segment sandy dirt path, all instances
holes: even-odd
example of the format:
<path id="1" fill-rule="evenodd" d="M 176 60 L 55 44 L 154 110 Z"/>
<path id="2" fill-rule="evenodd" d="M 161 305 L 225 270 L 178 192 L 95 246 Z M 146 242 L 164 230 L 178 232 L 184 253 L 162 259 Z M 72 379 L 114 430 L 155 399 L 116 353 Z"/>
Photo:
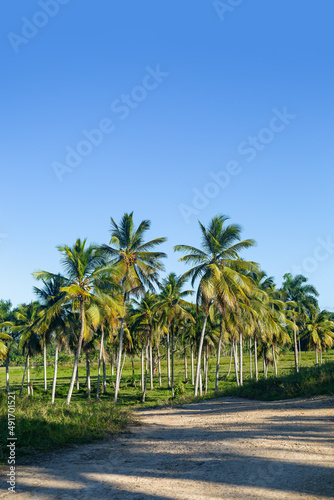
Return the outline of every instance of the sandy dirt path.
<path id="1" fill-rule="evenodd" d="M 52 453 L 31 463 L 17 467 L 17 488 L 16 499 L 111 499 L 115 500 L 210 499 L 322 499 L 334 498 L 334 398 L 305 399 L 268 403 L 232 398 L 226 398 L 173 408 L 140 411 L 136 412 L 143 425 L 131 429 L 126 433 L 106 442 L 78 447 Z M 0 498 L 9 498 L 3 476 Z"/>

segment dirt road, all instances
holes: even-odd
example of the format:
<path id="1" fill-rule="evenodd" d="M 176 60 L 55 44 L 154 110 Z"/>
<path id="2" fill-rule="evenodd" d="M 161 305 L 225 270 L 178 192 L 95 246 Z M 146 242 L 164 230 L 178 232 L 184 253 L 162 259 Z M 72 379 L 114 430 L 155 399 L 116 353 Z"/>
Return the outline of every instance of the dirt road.
<path id="1" fill-rule="evenodd" d="M 234 398 L 227 398 L 174 408 L 139 411 L 138 416 L 142 423 L 140 427 L 131 428 L 129 432 L 107 442 L 83 446 L 51 454 L 37 461 L 32 465 L 22 465 L 17 468 L 17 488 L 16 499 L 111 499 L 115 500 L 210 499 L 301 499 L 334 498 L 334 398 L 319 398 L 268 403 L 257 402 Z M 2 475 L 0 498 L 9 498 Z"/>

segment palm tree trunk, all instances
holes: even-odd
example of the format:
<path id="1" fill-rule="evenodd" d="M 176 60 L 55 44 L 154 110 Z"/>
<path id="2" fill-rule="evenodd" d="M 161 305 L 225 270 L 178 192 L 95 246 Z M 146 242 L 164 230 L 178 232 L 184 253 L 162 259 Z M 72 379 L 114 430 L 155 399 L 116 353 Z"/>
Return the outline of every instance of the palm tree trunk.
<path id="1" fill-rule="evenodd" d="M 301 346 L 300 337 L 298 341 L 299 351 L 299 365 L 301 362 Z"/>
<path id="2" fill-rule="evenodd" d="M 91 385 L 90 368 L 90 362 L 89 351 L 86 351 L 86 366 L 87 384 L 88 398 L 92 397 L 91 396 Z"/>
<path id="3" fill-rule="evenodd" d="M 113 378 L 114 374 L 114 352 L 112 346 L 111 348 L 111 375 Z"/>
<path id="4" fill-rule="evenodd" d="M 103 348 L 103 394 L 105 394 L 107 393 L 106 378 L 106 366 L 105 353 Z"/>
<path id="5" fill-rule="evenodd" d="M 252 341 L 250 337 L 249 342 L 249 348 L 250 364 L 250 376 L 251 380 L 253 378 L 252 369 Z"/>
<path id="6" fill-rule="evenodd" d="M 76 377 L 76 386 L 78 392 L 80 388 L 79 383 L 79 377 L 78 368 L 77 366 Z"/>
<path id="7" fill-rule="evenodd" d="M 295 320 L 294 323 L 293 333 L 294 341 L 294 346 L 295 364 L 295 368 L 297 373 L 299 372 L 299 368 L 298 353 L 297 338 L 296 327 Z"/>
<path id="8" fill-rule="evenodd" d="M 119 338 L 119 348 L 117 360 L 116 375 L 115 389 L 114 402 L 115 406 L 117 403 L 117 401 L 120 383 L 121 375 L 121 369 L 122 349 L 123 343 L 124 329 L 125 319 L 124 316 L 121 320 L 121 324 Z"/>
<path id="9" fill-rule="evenodd" d="M 242 387 L 243 383 L 243 339 L 241 331 L 240 330 L 239 335 L 240 359 L 240 384 Z"/>
<path id="10" fill-rule="evenodd" d="M 230 358 L 229 367 L 227 375 L 227 377 L 230 375 L 232 363 L 233 352 L 233 348 L 231 344 L 231 349 Z"/>
<path id="11" fill-rule="evenodd" d="M 202 380 L 202 367 L 200 368 L 199 383 L 199 395 L 202 396 L 202 387 L 203 389 Z"/>
<path id="12" fill-rule="evenodd" d="M 28 360 L 29 356 L 27 353 L 25 367 L 23 376 L 22 381 L 20 392 L 19 396 L 20 395 L 21 397 L 23 389 L 24 385 L 25 377 L 27 369 L 28 364 Z"/>
<path id="13" fill-rule="evenodd" d="M 220 328 L 220 334 L 217 351 L 217 356 L 216 375 L 215 388 L 216 392 L 218 390 L 219 374 L 220 357 L 221 353 L 221 347 L 223 331 L 222 323 L 221 321 Z"/>
<path id="14" fill-rule="evenodd" d="M 141 385 L 142 391 L 144 388 L 144 350 L 142 347 L 141 352 Z"/>
<path id="15" fill-rule="evenodd" d="M 6 358 L 6 389 L 7 393 L 10 392 L 9 379 L 9 350 L 8 350 Z"/>
<path id="16" fill-rule="evenodd" d="M 171 369 L 172 373 L 171 378 L 171 389 L 172 397 L 174 397 L 174 326 L 172 322 L 171 329 Z"/>
<path id="17" fill-rule="evenodd" d="M 47 392 L 47 374 L 46 357 L 46 343 L 44 338 L 43 346 L 43 350 L 44 366 L 44 391 Z"/>
<path id="18" fill-rule="evenodd" d="M 322 359 L 322 350 L 320 347 L 320 364 L 322 365 L 323 360 Z"/>
<path id="19" fill-rule="evenodd" d="M 275 348 L 273 344 L 272 348 L 273 358 L 274 364 L 275 374 L 276 379 L 278 375 L 277 366 L 277 362 L 275 354 Z"/>
<path id="20" fill-rule="evenodd" d="M 153 390 L 153 362 L 152 347 L 152 343 L 150 340 L 149 345 L 149 353 L 150 371 L 150 389 Z"/>
<path id="21" fill-rule="evenodd" d="M 132 377 L 134 381 L 135 372 L 134 365 L 134 357 L 132 354 L 131 359 L 132 373 Z"/>
<path id="22" fill-rule="evenodd" d="M 102 323 L 101 328 L 101 340 L 99 357 L 98 370 L 97 387 L 97 391 L 96 398 L 98 401 L 99 397 L 99 390 L 100 380 L 101 364 L 103 347 L 104 333 L 104 327 Z"/>
<path id="23" fill-rule="evenodd" d="M 159 384 L 160 388 L 162 386 L 161 373 L 161 360 L 160 356 L 159 345 L 157 349 L 158 353 L 158 364 L 159 380 Z"/>
<path id="24" fill-rule="evenodd" d="M 30 378 L 30 357 L 28 354 L 27 361 L 27 391 L 29 397 L 31 395 Z"/>
<path id="25" fill-rule="evenodd" d="M 255 376 L 257 382 L 258 380 L 258 365 L 257 348 L 257 339 L 258 338 L 254 337 L 254 354 L 255 372 Z"/>
<path id="26" fill-rule="evenodd" d="M 186 345 L 184 348 L 184 360 L 185 376 L 185 383 L 187 383 L 188 377 L 187 360 L 187 354 Z"/>
<path id="27" fill-rule="evenodd" d="M 81 329 L 77 348 L 72 375 L 71 381 L 67 397 L 66 404 L 69 405 L 71 400 L 72 395 L 76 376 L 78 369 L 79 358 L 84 334 L 85 326 L 85 321 L 84 306 L 82 301 L 80 305 L 81 321 Z"/>
<path id="28" fill-rule="evenodd" d="M 267 379 L 267 369 L 265 368 L 267 368 L 266 364 L 265 355 L 263 352 L 263 368 L 264 378 Z"/>
<path id="29" fill-rule="evenodd" d="M 198 390 L 199 380 L 201 368 L 201 366 L 202 350 L 203 346 L 205 331 L 207 323 L 208 315 L 208 310 L 205 315 L 202 329 L 198 351 L 198 356 L 196 370 L 196 375 L 194 392 L 194 396 L 197 396 Z"/>
<path id="30" fill-rule="evenodd" d="M 167 334 L 167 373 L 168 389 L 172 388 L 171 387 L 171 375 L 170 358 L 170 348 L 169 331 Z"/>
<path id="31" fill-rule="evenodd" d="M 192 385 L 194 385 L 194 358 L 193 343 L 191 346 L 191 373 Z"/>
<path id="32" fill-rule="evenodd" d="M 122 374 L 125 362 L 126 356 L 126 352 L 124 352 L 123 359 L 121 367 L 121 376 Z"/>
<path id="33" fill-rule="evenodd" d="M 147 380 L 148 362 L 148 343 L 146 344 L 145 353 L 145 373 L 143 389 L 142 402 L 143 403 L 145 402 L 146 394 Z"/>
<path id="34" fill-rule="evenodd" d="M 54 373 L 52 389 L 51 404 L 54 404 L 55 398 L 55 394 L 57 377 L 58 359 L 58 346 L 56 342 L 55 351 L 54 372 Z"/>
<path id="35" fill-rule="evenodd" d="M 209 357 L 208 344 L 206 347 L 206 351 L 205 368 L 205 394 L 207 394 L 208 384 L 208 373 L 209 361 Z"/>
<path id="36" fill-rule="evenodd" d="M 316 355 L 316 364 L 318 365 L 319 364 L 318 355 L 318 349 L 317 347 L 315 351 Z"/>
<path id="37" fill-rule="evenodd" d="M 239 386 L 239 378 L 238 361 L 238 355 L 237 346 L 234 338 L 233 340 L 233 350 L 234 358 L 235 374 L 237 386 Z"/>

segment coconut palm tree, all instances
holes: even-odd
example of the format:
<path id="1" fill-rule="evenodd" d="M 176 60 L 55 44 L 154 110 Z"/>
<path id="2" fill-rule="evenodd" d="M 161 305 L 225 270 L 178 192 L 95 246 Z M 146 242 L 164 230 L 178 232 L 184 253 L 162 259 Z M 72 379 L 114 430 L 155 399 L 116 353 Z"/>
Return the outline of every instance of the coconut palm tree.
<path id="1" fill-rule="evenodd" d="M 179 260 L 194 266 L 184 274 L 184 278 L 191 279 L 192 286 L 199 280 L 197 295 L 197 306 L 202 308 L 204 315 L 204 319 L 198 351 L 198 355 L 194 395 L 197 396 L 200 372 L 202 351 L 205 331 L 209 314 L 214 303 L 219 307 L 224 315 L 227 308 L 236 310 L 240 296 L 246 298 L 246 293 L 250 291 L 252 281 L 243 273 L 256 269 L 255 264 L 241 260 L 239 256 L 239 252 L 255 245 L 254 241 L 249 239 L 240 242 L 241 229 L 239 225 L 232 224 L 224 227 L 224 223 L 228 220 L 228 216 L 217 216 L 212 219 L 206 229 L 200 221 L 199 223 L 202 236 L 202 250 L 188 245 L 177 245 L 173 250 L 185 253 Z"/>
<path id="2" fill-rule="evenodd" d="M 311 309 L 311 315 L 308 322 L 306 326 L 306 331 L 304 336 L 307 340 L 307 345 L 308 349 L 315 350 L 316 358 L 316 364 L 320 363 L 319 362 L 319 352 L 320 354 L 320 361 L 322 364 L 322 354 L 327 348 L 331 348 L 334 343 L 334 322 L 329 320 L 328 312 L 324 310 L 320 311 L 315 307 Z"/>
<path id="3" fill-rule="evenodd" d="M 301 274 L 294 277 L 289 273 L 284 275 L 284 281 L 282 286 L 282 290 L 284 293 L 286 302 L 294 302 L 295 306 L 290 306 L 289 308 L 296 312 L 295 313 L 293 333 L 295 360 L 295 366 L 297 373 L 299 370 L 299 363 L 297 339 L 298 322 L 301 327 L 302 319 L 310 309 L 310 307 L 318 307 L 318 303 L 316 298 L 319 295 L 315 287 L 309 284 L 306 284 L 307 278 Z"/>
<path id="4" fill-rule="evenodd" d="M 150 220 L 143 220 L 137 228 L 134 226 L 133 213 L 123 215 L 119 225 L 111 217 L 111 237 L 110 244 L 101 247 L 104 252 L 110 259 L 109 264 L 115 267 L 120 275 L 120 282 L 122 289 L 124 306 L 126 304 L 131 295 L 139 296 L 145 294 L 145 288 L 148 288 L 153 294 L 155 290 L 155 285 L 159 285 L 158 278 L 158 272 L 164 270 L 161 259 L 166 257 L 165 253 L 153 251 L 155 247 L 165 242 L 167 238 L 158 238 L 145 242 L 145 234 L 150 228 Z M 121 374 L 121 364 L 125 318 L 125 312 L 121 319 L 119 335 L 119 344 L 117 361 L 115 391 L 114 402 L 117 403 Z"/>
<path id="5" fill-rule="evenodd" d="M 177 326 L 177 322 L 187 319 L 195 321 L 186 308 L 193 305 L 183 298 L 193 294 L 193 290 L 182 290 L 187 280 L 188 279 L 182 276 L 178 276 L 174 273 L 170 273 L 162 282 L 162 289 L 155 307 L 160 312 L 160 324 L 165 326 L 167 337 L 167 350 L 169 347 L 169 334 L 171 334 L 171 385 L 172 397 L 174 397 L 174 339 L 175 329 Z M 168 358 L 166 363 L 169 363 Z"/>
<path id="6" fill-rule="evenodd" d="M 31 394 L 30 377 L 30 358 L 41 350 L 40 337 L 38 329 L 38 325 L 40 317 L 41 307 L 39 302 L 35 301 L 27 305 L 23 304 L 17 308 L 15 312 L 16 320 L 16 329 L 20 336 L 19 346 L 26 355 L 26 359 L 25 368 L 22 380 L 20 395 L 22 394 L 26 372 L 27 374 L 27 391 L 29 396 Z"/>
<path id="7" fill-rule="evenodd" d="M 74 245 L 70 247 L 66 245 L 57 247 L 62 255 L 61 263 L 65 272 L 64 281 L 66 285 L 61 288 L 61 292 L 65 292 L 64 303 L 68 302 L 71 303 L 73 311 L 78 312 L 80 317 L 80 334 L 78 340 L 71 381 L 67 397 L 67 405 L 69 405 L 71 400 L 83 341 L 86 328 L 86 309 L 95 301 L 101 301 L 100 297 L 106 287 L 114 285 L 114 277 L 111 273 L 105 266 L 105 260 L 103 254 L 100 249 L 93 245 L 86 246 L 86 239 L 82 241 L 78 238 Z M 47 282 L 58 276 L 45 271 L 39 271 L 33 274 L 36 279 L 41 279 Z M 109 300 L 116 308 L 118 305 L 113 299 L 105 293 L 105 299 Z"/>

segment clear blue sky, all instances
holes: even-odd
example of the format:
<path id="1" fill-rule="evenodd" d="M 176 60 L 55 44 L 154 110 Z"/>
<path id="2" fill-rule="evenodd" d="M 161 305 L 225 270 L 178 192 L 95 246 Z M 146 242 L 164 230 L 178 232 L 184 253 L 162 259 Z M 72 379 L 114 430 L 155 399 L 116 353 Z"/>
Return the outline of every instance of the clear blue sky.
<path id="1" fill-rule="evenodd" d="M 151 237 L 168 236 L 166 270 L 181 273 L 186 269 L 171 250 L 176 243 L 199 244 L 198 218 L 206 224 L 214 214 L 227 214 L 243 227 L 243 236 L 257 240 L 257 247 L 241 255 L 258 262 L 280 284 L 284 272 L 303 272 L 320 291 L 320 306 L 334 309 L 332 278 L 334 269 L 333 188 L 334 132 L 333 1 L 323 0 L 319 5 L 309 0 L 269 0 L 240 1 L 238 6 L 227 8 L 209 1 L 149 0 L 142 2 L 58 0 L 49 1 L 17 0 L 3 5 L 0 22 L 1 74 L 1 143 L 0 298 L 9 299 L 15 304 L 32 300 L 33 271 L 44 269 L 57 272 L 59 268 L 58 244 L 73 244 L 77 236 L 98 243 L 109 242 L 110 215 L 118 221 L 124 212 L 134 211 L 136 222 L 148 217 L 152 222 Z M 67 158 L 68 148 L 79 149 L 81 156 Z M 88 135 L 100 125 L 104 133 Z M 209 176 L 219 173 L 220 184 Z"/>

